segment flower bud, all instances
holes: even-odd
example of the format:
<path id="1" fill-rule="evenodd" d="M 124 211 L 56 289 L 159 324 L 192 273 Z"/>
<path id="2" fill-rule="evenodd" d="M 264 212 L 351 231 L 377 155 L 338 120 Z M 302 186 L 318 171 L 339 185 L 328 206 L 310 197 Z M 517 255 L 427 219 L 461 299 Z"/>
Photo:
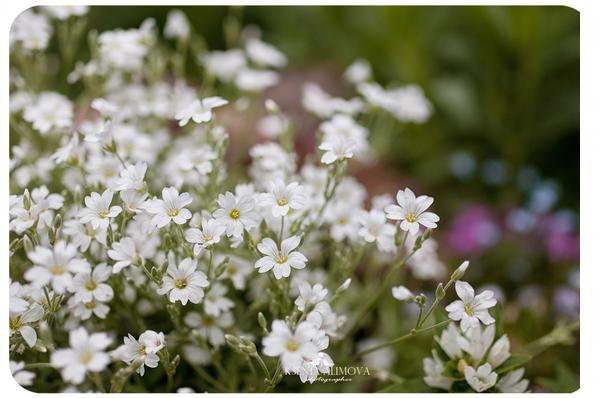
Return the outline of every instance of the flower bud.
<path id="1" fill-rule="evenodd" d="M 352 281 L 352 279 L 351 278 L 347 278 L 338 288 L 335 293 L 335 295 L 338 295 L 342 293 L 347 290 L 350 285 Z"/>
<path id="2" fill-rule="evenodd" d="M 59 214 L 58 213 L 54 219 L 53 226 L 55 230 L 57 230 L 61 228 L 62 224 L 62 216 Z"/>
<path id="3" fill-rule="evenodd" d="M 468 268 L 469 266 L 469 261 L 464 261 L 453 273 L 451 276 L 451 280 L 454 281 L 461 279 L 464 274 Z"/>
<path id="4" fill-rule="evenodd" d="M 444 287 L 445 286 L 441 283 L 439 283 L 436 288 L 435 294 L 437 300 L 441 300 L 445 295 L 446 293 Z"/>
<path id="5" fill-rule="evenodd" d="M 257 318 L 259 326 L 265 331 L 267 330 L 267 322 L 265 317 L 263 313 L 261 312 L 259 312 Z"/>
<path id="6" fill-rule="evenodd" d="M 29 236 L 25 235 L 22 239 L 24 248 L 26 253 L 28 253 L 32 251 L 34 247 L 33 248 L 33 244 Z"/>
<path id="7" fill-rule="evenodd" d="M 228 334 L 226 334 L 225 337 L 226 342 L 233 348 L 236 349 L 238 349 L 240 345 L 240 341 L 239 338 L 234 335 Z"/>
<path id="8" fill-rule="evenodd" d="M 28 189 L 25 189 L 23 196 L 23 207 L 27 210 L 29 210 L 30 209 L 32 204 L 30 194 Z"/>
<path id="9" fill-rule="evenodd" d="M 268 111 L 272 113 L 279 113 L 280 111 L 280 109 L 277 103 L 271 99 L 267 99 L 265 102 L 265 106 Z"/>

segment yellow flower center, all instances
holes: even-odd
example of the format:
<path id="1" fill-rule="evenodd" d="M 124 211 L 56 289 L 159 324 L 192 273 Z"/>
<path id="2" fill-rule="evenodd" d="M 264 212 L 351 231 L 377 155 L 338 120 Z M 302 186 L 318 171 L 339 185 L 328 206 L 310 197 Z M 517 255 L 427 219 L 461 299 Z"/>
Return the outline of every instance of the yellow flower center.
<path id="1" fill-rule="evenodd" d="M 89 351 L 85 351 L 80 355 L 79 360 L 82 364 L 85 364 L 89 363 L 92 358 L 93 354 Z"/>
<path id="2" fill-rule="evenodd" d="M 138 354 L 143 355 L 147 354 L 146 353 L 145 350 L 146 347 L 143 345 L 139 345 L 138 350 L 137 349 L 138 353 Z"/>
<path id="3" fill-rule="evenodd" d="M 412 223 L 416 222 L 417 219 L 415 213 L 411 212 L 410 212 L 406 214 L 405 218 L 408 222 Z"/>
<path id="4" fill-rule="evenodd" d="M 107 217 L 108 213 L 109 212 L 105 209 L 103 209 L 98 212 L 98 217 L 103 219 Z"/>
<path id="5" fill-rule="evenodd" d="M 168 216 L 171 217 L 175 217 L 179 215 L 180 210 L 175 208 L 173 208 L 168 210 Z"/>
<path id="6" fill-rule="evenodd" d="M 94 280 L 90 280 L 85 284 L 85 288 L 90 291 L 92 291 L 96 289 L 97 285 Z"/>
<path id="7" fill-rule="evenodd" d="M 65 271 L 63 266 L 59 264 L 53 264 L 49 269 L 50 273 L 53 275 L 60 275 L 64 274 L 64 270 Z"/>
<path id="8" fill-rule="evenodd" d="M 176 279 L 174 283 L 175 287 L 178 289 L 182 289 L 186 287 L 187 285 L 187 281 L 184 279 Z"/>
<path id="9" fill-rule="evenodd" d="M 280 206 L 284 206 L 288 204 L 288 199 L 285 197 L 281 197 L 277 202 L 278 205 Z"/>
<path id="10" fill-rule="evenodd" d="M 240 211 L 237 209 L 232 209 L 230 213 L 230 218 L 234 219 L 236 220 L 240 218 Z"/>
<path id="11" fill-rule="evenodd" d="M 472 317 L 473 315 L 474 317 L 474 310 L 471 304 L 464 304 L 464 310 L 467 315 Z"/>
<path id="12" fill-rule="evenodd" d="M 22 324 L 21 323 L 20 316 L 17 316 L 17 317 L 9 319 L 9 328 L 14 331 L 18 331 L 20 328 Z"/>
<path id="13" fill-rule="evenodd" d="M 90 310 L 95 308 L 96 307 L 96 303 L 93 301 L 91 301 L 87 303 L 84 303 L 85 308 L 90 309 Z"/>
<path id="14" fill-rule="evenodd" d="M 296 340 L 292 338 L 293 339 L 288 340 L 286 344 L 286 347 L 287 351 L 292 352 L 298 351 L 299 345 Z"/>
<path id="15" fill-rule="evenodd" d="M 275 259 L 278 264 L 282 264 L 286 262 L 288 259 L 288 257 L 279 253 L 279 254 L 276 259 Z"/>

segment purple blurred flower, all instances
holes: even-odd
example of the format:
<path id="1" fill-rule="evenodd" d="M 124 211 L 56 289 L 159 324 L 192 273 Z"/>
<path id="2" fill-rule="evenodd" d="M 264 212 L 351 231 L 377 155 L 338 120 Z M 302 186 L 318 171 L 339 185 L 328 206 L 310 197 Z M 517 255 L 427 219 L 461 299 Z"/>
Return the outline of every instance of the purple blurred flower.
<path id="1" fill-rule="evenodd" d="M 573 318 L 579 317 L 579 313 L 580 299 L 579 294 L 576 290 L 566 286 L 561 286 L 556 289 L 554 295 L 553 304 L 555 309 L 559 314 Z"/>
<path id="2" fill-rule="evenodd" d="M 447 242 L 449 247 L 454 251 L 460 254 L 469 254 L 480 253 L 497 242 L 500 237 L 501 233 L 500 229 L 487 209 L 479 205 L 473 205 L 464 209 L 454 220 L 447 234 Z"/>

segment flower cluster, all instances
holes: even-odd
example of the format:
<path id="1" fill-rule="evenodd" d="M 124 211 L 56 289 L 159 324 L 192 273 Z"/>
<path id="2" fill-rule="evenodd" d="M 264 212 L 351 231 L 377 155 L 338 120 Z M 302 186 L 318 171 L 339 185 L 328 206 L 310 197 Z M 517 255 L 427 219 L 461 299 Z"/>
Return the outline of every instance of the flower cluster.
<path id="1" fill-rule="evenodd" d="M 376 155 L 369 145 L 370 127 L 362 117 L 379 107 L 403 123 L 423 123 L 433 110 L 420 88 L 413 86 L 384 89 L 372 79 L 369 64 L 357 60 L 344 74 L 356 92 L 351 99 L 335 97 L 308 81 L 302 93 L 302 105 L 320 120 L 314 153 L 300 161 L 294 150 L 294 124 L 273 99 L 265 102 L 266 115 L 256 126 L 268 129 L 267 140 L 249 147 L 250 164 L 246 178 L 225 160 L 228 143 L 236 137 L 229 119 L 246 121 L 248 106 L 262 107 L 259 93 L 278 82 L 287 57 L 252 29 L 243 30 L 228 50 L 210 51 L 180 10 L 169 13 L 163 35 L 177 50 L 166 45 L 154 20 L 145 20 L 140 27 L 89 33 L 90 58 L 85 61 L 64 50 L 67 83 L 81 88 L 83 95 L 71 97 L 43 88 L 37 77 L 45 75 L 31 59 L 43 60 L 55 39 L 63 50 L 79 44 L 85 20 L 86 7 L 51 7 L 24 11 L 11 29 L 11 51 L 17 63 L 11 77 L 10 315 L 11 370 L 19 382 L 44 391 L 47 374 L 26 366 L 37 361 L 60 372 L 65 391 L 139 391 L 140 385 L 172 391 L 190 388 L 176 383 L 196 381 L 193 388 L 205 391 L 273 391 L 288 374 L 311 384 L 346 358 L 334 358 L 333 353 L 355 351 L 354 334 L 405 264 L 415 278 L 441 281 L 447 273 L 431 234 L 441 220 L 432 210 L 434 199 L 406 188 L 367 200 L 367 189 L 347 171 L 351 163 L 371 161 Z M 451 320 L 460 321 L 460 331 L 452 323 L 438 341 L 443 350 L 425 361 L 426 383 L 447 390 L 463 378 L 473 390 L 521 391 L 527 388 L 519 369 L 504 375 L 499 369 L 509 355 L 506 336 L 492 345 L 495 331 L 488 309 L 496 303 L 489 291 L 476 295 L 469 285 L 453 277 L 460 300 L 447 306 Z M 424 298 L 398 286 L 393 297 L 424 305 Z M 202 73 L 185 73 L 189 54 Z M 384 382 L 386 364 L 374 364 Z M 203 76 L 201 84 L 186 79 L 190 74 Z M 167 386 L 154 374 L 165 370 Z M 369 279 L 365 277 L 362 267 L 367 258 Z M 389 271 L 381 286 L 376 276 Z"/>

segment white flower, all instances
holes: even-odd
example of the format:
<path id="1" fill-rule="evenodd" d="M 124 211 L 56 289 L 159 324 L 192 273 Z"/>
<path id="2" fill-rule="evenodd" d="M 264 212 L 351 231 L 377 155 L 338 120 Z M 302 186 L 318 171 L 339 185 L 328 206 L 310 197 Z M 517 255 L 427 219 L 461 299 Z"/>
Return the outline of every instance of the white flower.
<path id="1" fill-rule="evenodd" d="M 195 312 L 189 312 L 185 315 L 184 320 L 185 324 L 201 337 L 208 340 L 211 345 L 215 347 L 222 346 L 225 342 L 225 335 L 224 330 L 231 328 L 234 323 L 233 315 L 229 312 L 222 313 L 218 316 L 214 316 L 206 314 L 202 314 Z"/>
<path id="2" fill-rule="evenodd" d="M 102 32 L 98 37 L 99 51 L 102 62 L 113 68 L 126 71 L 134 71 L 139 69 L 143 66 L 143 61 L 148 49 L 147 42 L 144 38 L 145 33 L 140 29 L 129 29 L 125 30 L 120 29 L 116 30 Z"/>
<path id="3" fill-rule="evenodd" d="M 252 273 L 253 269 L 253 264 L 247 260 L 236 256 L 230 255 L 229 260 L 225 266 L 225 270 L 221 276 L 217 279 L 221 280 L 226 279 L 230 279 L 235 289 L 240 290 L 244 289 L 248 275 Z"/>
<path id="4" fill-rule="evenodd" d="M 246 59 L 242 50 L 238 49 L 232 49 L 227 51 L 215 51 L 207 53 L 203 56 L 202 61 L 208 72 L 212 75 L 217 77 L 220 81 L 227 82 L 232 81 L 239 72 L 241 70 L 246 67 Z"/>
<path id="5" fill-rule="evenodd" d="M 141 259 L 138 253 L 135 242 L 131 237 L 125 237 L 118 242 L 114 242 L 112 248 L 107 253 L 110 258 L 116 261 L 111 272 L 116 273 L 120 272 L 124 268 L 133 265 L 140 265 Z"/>
<path id="6" fill-rule="evenodd" d="M 368 135 L 368 130 L 364 127 L 360 125 L 350 116 L 343 114 L 335 114 L 331 119 L 324 122 L 318 127 L 323 133 L 323 143 L 331 142 L 336 143 L 340 141 L 342 142 L 346 142 L 349 147 L 352 146 L 352 153 L 364 161 L 369 152 Z"/>
<path id="7" fill-rule="evenodd" d="M 258 39 L 250 39 L 246 44 L 246 51 L 250 60 L 260 66 L 270 66 L 278 68 L 285 66 L 287 62 L 286 56 L 273 46 Z"/>
<path id="8" fill-rule="evenodd" d="M 405 231 L 409 231 L 412 235 L 416 235 L 419 230 L 419 225 L 423 225 L 427 228 L 436 228 L 439 218 L 435 213 L 425 211 L 433 204 L 434 199 L 424 194 L 416 198 L 414 194 L 408 187 L 403 191 L 398 191 L 396 198 L 399 205 L 388 205 L 385 209 L 388 218 L 392 220 L 401 220 L 400 228 Z"/>
<path id="9" fill-rule="evenodd" d="M 510 343 L 507 335 L 503 335 L 497 340 L 491 348 L 488 354 L 487 361 L 491 364 L 493 368 L 496 368 L 504 363 L 510 356 Z M 490 328 L 494 325 L 492 325 L 487 328 Z"/>
<path id="10" fill-rule="evenodd" d="M 156 354 L 165 346 L 164 335 L 161 331 L 158 333 L 152 330 L 148 330 L 140 335 L 139 340 L 137 340 L 130 334 L 122 340 L 125 342 L 114 351 L 114 356 L 130 365 L 137 361 L 141 361 L 141 365 L 136 371 L 143 377 L 146 365 L 150 368 L 157 368 L 159 361 L 159 356 Z"/>
<path id="11" fill-rule="evenodd" d="M 107 229 L 111 219 L 117 216 L 121 213 L 122 209 L 120 206 L 111 206 L 113 196 L 113 192 L 109 190 L 105 190 L 101 195 L 96 192 L 92 192 L 90 196 L 86 196 L 84 201 L 85 201 L 86 208 L 81 209 L 78 214 L 81 223 L 86 223 L 90 222 L 94 229 Z"/>
<path id="12" fill-rule="evenodd" d="M 513 371 L 509 372 L 501 378 L 495 386 L 503 393 L 525 393 L 530 382 L 526 379 L 522 379 L 525 370 L 524 368 L 520 368 Z"/>
<path id="13" fill-rule="evenodd" d="M 82 320 L 86 320 L 90 318 L 93 314 L 101 319 L 105 319 L 110 311 L 110 307 L 102 302 L 93 297 L 90 301 L 84 302 L 77 300 L 75 296 L 72 296 L 68 302 L 69 307 L 72 311 L 73 315 L 77 317 Z"/>
<path id="14" fill-rule="evenodd" d="M 221 235 L 225 233 L 226 227 L 218 222 L 214 219 L 209 219 L 203 218 L 201 222 L 201 229 L 193 228 L 188 229 L 185 233 L 185 239 L 189 242 L 195 244 L 193 249 L 194 255 L 198 256 L 203 249 L 206 249 L 220 242 Z"/>
<path id="15" fill-rule="evenodd" d="M 307 199 L 304 193 L 304 189 L 298 182 L 293 182 L 287 185 L 281 180 L 277 180 L 270 183 L 269 193 L 264 193 L 259 196 L 259 204 L 263 206 L 270 206 L 273 217 L 282 217 L 287 215 L 292 211 L 297 211 L 302 209 L 305 207 Z"/>
<path id="16" fill-rule="evenodd" d="M 475 365 L 479 364 L 486 354 L 494 340 L 495 334 L 495 328 L 493 324 L 483 330 L 479 325 L 478 325 L 467 330 L 464 337 L 460 336 L 457 340 L 458 344 L 462 350 L 469 354 L 473 360 Z"/>
<path id="17" fill-rule="evenodd" d="M 321 158 L 321 162 L 325 164 L 331 164 L 338 160 L 340 161 L 354 157 L 354 150 L 356 145 L 353 141 L 345 139 L 340 136 L 335 136 L 324 142 L 320 144 L 319 149 L 325 151 Z"/>
<path id="18" fill-rule="evenodd" d="M 385 213 L 374 209 L 367 212 L 362 212 L 359 221 L 361 225 L 360 229 L 358 231 L 358 235 L 362 237 L 368 243 L 376 242 L 378 249 L 384 252 L 393 252 L 395 249 L 395 244 L 394 240 L 395 234 L 395 229 L 393 225 L 387 223 Z"/>
<path id="19" fill-rule="evenodd" d="M 299 294 L 294 303 L 299 310 L 303 312 L 310 308 L 314 306 L 318 303 L 324 300 L 328 293 L 328 290 L 318 283 L 312 286 L 307 282 L 303 280 L 299 279 L 297 282 L 297 286 L 299 291 Z"/>
<path id="20" fill-rule="evenodd" d="M 158 199 L 153 200 L 147 207 L 147 211 L 153 214 L 152 223 L 158 228 L 162 228 L 172 221 L 176 224 L 183 224 L 192 217 L 191 211 L 184 207 L 188 205 L 192 202 L 192 198 L 189 193 L 185 192 L 179 194 L 179 191 L 173 187 L 165 187 L 162 191 L 162 200 Z"/>
<path id="21" fill-rule="evenodd" d="M 204 310 L 206 314 L 218 317 L 221 313 L 229 311 L 230 309 L 234 307 L 234 303 L 229 299 L 225 296 L 228 290 L 226 286 L 219 283 L 214 283 L 211 287 L 207 292 L 204 301 Z"/>
<path id="22" fill-rule="evenodd" d="M 77 257 L 77 251 L 76 247 L 61 240 L 56 242 L 52 249 L 41 246 L 36 246 L 35 249 L 27 254 L 28 258 L 35 264 L 25 272 L 24 278 L 38 288 L 50 284 L 53 290 L 60 294 L 66 291 L 67 288 L 71 286 L 72 280 L 72 273 L 83 272 L 89 269 L 89 264 L 84 260 Z"/>
<path id="23" fill-rule="evenodd" d="M 143 162 L 139 162 L 134 165 L 129 165 L 124 169 L 120 173 L 120 178 L 116 179 L 115 188 L 116 191 L 131 190 L 141 191 L 145 189 L 145 184 L 144 180 L 145 174 L 147 170 L 147 164 Z"/>
<path id="24" fill-rule="evenodd" d="M 262 343 L 265 355 L 273 357 L 280 357 L 281 361 L 281 365 L 285 372 L 298 372 L 304 360 L 316 360 L 319 349 L 312 340 L 316 335 L 316 331 L 312 323 L 304 321 L 299 324 L 293 333 L 284 321 L 280 320 L 273 321 L 270 334 L 263 338 Z"/>
<path id="25" fill-rule="evenodd" d="M 185 13 L 180 10 L 176 9 L 170 11 L 167 16 L 167 20 L 164 29 L 164 36 L 171 39 L 176 38 L 180 38 L 184 39 L 188 37 L 190 33 L 190 29 L 189 22 L 187 18 Z"/>
<path id="26" fill-rule="evenodd" d="M 19 333 L 30 347 L 34 346 L 37 340 L 37 335 L 34 328 L 29 325 L 42 319 L 44 312 L 43 308 L 38 303 L 34 303 L 26 310 L 20 313 L 17 313 L 10 311 L 9 316 L 9 336 L 11 336 L 15 333 Z"/>
<path id="27" fill-rule="evenodd" d="M 72 16 L 81 16 L 86 15 L 89 9 L 89 6 L 45 6 L 43 10 L 51 16 L 60 20 L 65 20 Z"/>
<path id="28" fill-rule="evenodd" d="M 279 79 L 279 75 L 275 72 L 267 70 L 259 70 L 245 68 L 239 71 L 235 79 L 236 86 L 241 90 L 245 91 L 258 92 L 263 90 L 278 83 Z"/>
<path id="29" fill-rule="evenodd" d="M 470 366 L 465 367 L 464 372 L 465 378 L 468 384 L 477 392 L 482 392 L 487 390 L 495 385 L 497 380 L 497 374 L 493 372 L 490 364 L 486 363 L 476 369 Z"/>
<path id="30" fill-rule="evenodd" d="M 120 197 L 123 202 L 124 210 L 130 213 L 139 213 L 147 207 L 146 199 L 149 195 L 146 193 L 142 193 L 138 191 L 130 189 L 120 191 Z"/>
<path id="31" fill-rule="evenodd" d="M 325 301 L 321 301 L 315 305 L 313 310 L 307 315 L 307 321 L 311 322 L 317 329 L 321 330 L 331 337 L 337 337 L 338 332 L 341 328 L 346 320 L 346 316 L 338 316 L 332 309 L 329 303 Z"/>
<path id="32" fill-rule="evenodd" d="M 213 170 L 213 161 L 217 158 L 217 154 L 207 145 L 202 145 L 200 146 L 183 152 L 178 156 L 180 168 L 185 171 L 196 170 L 201 175 L 206 175 Z"/>
<path id="33" fill-rule="evenodd" d="M 433 358 L 425 358 L 423 361 L 423 366 L 425 374 L 424 380 L 427 385 L 434 388 L 439 388 L 445 390 L 449 390 L 453 382 L 451 378 L 443 375 L 444 365 L 434 350 L 433 354 Z"/>
<path id="34" fill-rule="evenodd" d="M 273 270 L 276 279 L 280 279 L 283 277 L 289 277 L 292 268 L 301 269 L 305 267 L 308 260 L 303 254 L 294 250 L 299 244 L 301 240 L 299 236 L 293 236 L 284 240 L 281 244 L 281 250 L 271 238 L 264 238 L 257 246 L 258 251 L 265 255 L 265 256 L 258 260 L 255 265 L 259 273 L 264 273 Z"/>
<path id="35" fill-rule="evenodd" d="M 443 331 L 439 337 L 436 336 L 435 339 L 444 351 L 451 359 L 460 358 L 462 357 L 462 351 L 461 347 L 459 343 L 459 339 L 462 338 L 460 331 L 454 323 L 450 323 L 447 328 Z"/>
<path id="36" fill-rule="evenodd" d="M 11 360 L 9 363 L 9 367 L 12 375 L 15 380 L 19 385 L 24 386 L 30 386 L 35 378 L 35 373 L 24 370 L 25 364 L 24 362 L 16 362 Z"/>
<path id="37" fill-rule="evenodd" d="M 21 43 L 22 47 L 28 52 L 32 51 L 45 50 L 53 32 L 52 26 L 45 15 L 34 12 L 33 9 L 27 9 L 17 16 L 10 28 L 10 33 L 9 38 L 11 47 L 13 43 Z"/>
<path id="38" fill-rule="evenodd" d="M 324 119 L 329 118 L 337 113 L 348 114 L 350 115 L 358 113 L 364 110 L 364 102 L 359 98 L 353 98 L 349 100 L 346 100 L 342 98 L 333 97 L 323 90 L 321 87 L 314 83 L 307 83 L 303 89 L 302 104 L 305 109 L 317 115 L 319 118 Z"/>
<path id="39" fill-rule="evenodd" d="M 168 265 L 167 272 L 168 276 L 163 277 L 162 285 L 157 292 L 162 295 L 168 294 L 169 300 L 174 303 L 179 300 L 183 305 L 187 304 L 188 300 L 194 304 L 198 304 L 204 296 L 204 288 L 209 286 L 208 280 L 205 274 L 201 271 L 196 270 L 196 261 L 190 258 L 186 258 L 177 266 L 172 263 Z"/>
<path id="40" fill-rule="evenodd" d="M 110 285 L 103 283 L 108 280 L 111 274 L 111 269 L 105 264 L 99 264 L 94 269 L 84 273 L 78 273 L 73 279 L 71 291 L 73 291 L 75 299 L 86 303 L 95 299 L 102 302 L 110 301 L 114 295 L 113 290 Z"/>
<path id="41" fill-rule="evenodd" d="M 257 222 L 254 213 L 255 202 L 250 195 L 244 195 L 237 197 L 230 192 L 226 192 L 226 194 L 219 194 L 217 202 L 220 207 L 213 214 L 218 223 L 226 227 L 226 232 L 227 236 L 241 236 L 244 229 L 249 229 L 257 226 Z"/>
<path id="42" fill-rule="evenodd" d="M 485 290 L 480 295 L 475 295 L 474 290 L 467 282 L 461 281 L 457 281 L 455 285 L 456 291 L 460 299 L 453 302 L 445 308 L 449 313 L 449 318 L 456 321 L 460 321 L 461 330 L 466 331 L 473 327 L 478 327 L 480 320 L 484 325 L 489 325 L 495 322 L 488 312 L 488 309 L 496 305 L 497 300 L 493 298 L 493 292 L 489 290 Z"/>
<path id="43" fill-rule="evenodd" d="M 179 120 L 179 126 L 184 126 L 191 120 L 198 124 L 211 121 L 213 116 L 212 109 L 226 105 L 228 101 L 220 97 L 209 97 L 202 99 L 196 99 L 190 104 L 175 115 L 175 119 Z"/>
<path id="44" fill-rule="evenodd" d="M 398 286 L 396 287 L 392 287 L 392 294 L 394 298 L 400 301 L 404 301 L 411 300 L 414 296 L 414 295 L 409 289 L 404 286 Z"/>
<path id="45" fill-rule="evenodd" d="M 349 82 L 353 84 L 357 84 L 368 80 L 371 78 L 372 72 L 370 64 L 366 60 L 362 59 L 357 59 L 348 67 L 344 73 L 344 78 Z"/>
<path id="46" fill-rule="evenodd" d="M 23 118 L 27 121 L 32 123 L 34 129 L 44 135 L 54 130 L 65 130 L 71 127 L 73 122 L 73 105 L 67 98 L 55 92 L 41 92 L 33 103 L 25 107 Z"/>
<path id="47" fill-rule="evenodd" d="M 85 328 L 81 327 L 69 332 L 69 342 L 70 348 L 58 349 L 51 354 L 50 361 L 53 366 L 61 369 L 61 373 L 63 380 L 74 384 L 81 384 L 84 380 L 85 376 L 88 371 L 93 372 L 99 372 L 105 369 L 110 362 L 109 355 L 104 351 L 112 342 L 106 333 L 93 333 L 89 335 Z"/>

